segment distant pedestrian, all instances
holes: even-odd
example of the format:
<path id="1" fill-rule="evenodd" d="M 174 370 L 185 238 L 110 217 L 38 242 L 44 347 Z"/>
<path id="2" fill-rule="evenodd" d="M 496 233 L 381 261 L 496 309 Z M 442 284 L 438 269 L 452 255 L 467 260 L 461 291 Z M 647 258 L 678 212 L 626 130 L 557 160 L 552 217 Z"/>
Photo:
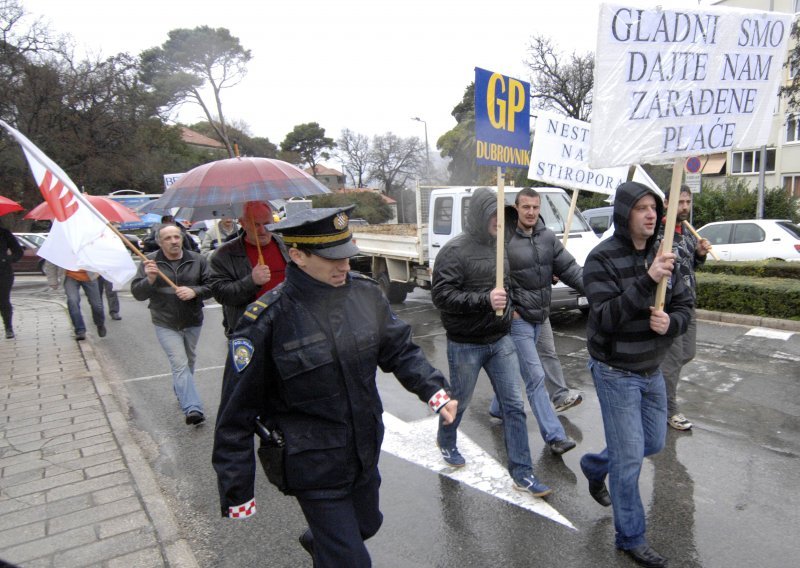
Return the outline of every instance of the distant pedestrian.
<path id="1" fill-rule="evenodd" d="M 691 311 L 691 318 L 686 333 L 675 338 L 661 365 L 666 387 L 668 411 L 668 423 L 674 430 L 685 431 L 691 429 L 693 425 L 680 411 L 677 401 L 677 389 L 682 368 L 692 360 L 696 353 L 696 316 L 694 306 Z M 696 303 L 696 280 L 695 271 L 698 266 L 704 263 L 711 246 L 707 239 L 698 239 L 684 229 L 683 222 L 689 220 L 692 207 L 692 194 L 689 186 L 681 185 L 674 235 L 673 248 L 684 282 L 692 295 L 693 303 Z M 660 225 L 659 239 L 663 241 L 665 229 L 665 218 Z M 665 200 L 665 209 L 669 204 L 669 191 Z"/>
<path id="2" fill-rule="evenodd" d="M 6 339 L 13 339 L 15 336 L 13 329 L 13 310 L 10 298 L 14 280 L 14 274 L 12 264 L 22 258 L 24 251 L 14 235 L 6 228 L 0 226 L 0 310 L 4 325 Z"/>
<path id="3" fill-rule="evenodd" d="M 667 565 L 667 560 L 648 544 L 645 535 L 645 512 L 639 490 L 639 477 L 644 457 L 658 453 L 663 448 L 666 432 L 667 406 L 663 375 L 659 367 L 673 339 L 687 330 L 693 300 L 675 264 L 675 253 L 655 248 L 657 227 L 663 213 L 662 200 L 648 186 L 635 182 L 626 182 L 617 187 L 614 205 L 614 235 L 591 250 L 584 267 L 584 285 L 590 309 L 587 327 L 587 345 L 590 356 L 589 365 L 601 408 L 607 447 L 597 454 L 585 454 L 580 461 L 581 469 L 588 480 L 590 495 L 602 506 L 612 505 L 616 532 L 615 545 L 640 565 L 658 568 Z M 664 278 L 668 279 L 664 309 L 655 306 L 657 285 Z M 609 489 L 604 483 L 607 475 L 610 483 Z"/>
<path id="4" fill-rule="evenodd" d="M 148 260 L 142 262 L 131 284 L 131 293 L 139 301 L 149 300 L 148 306 L 157 339 L 169 359 L 173 381 L 173 388 L 185 417 L 186 424 L 195 425 L 202 423 L 205 419 L 202 401 L 196 389 L 194 378 L 197 345 L 203 320 L 203 300 L 211 296 L 208 284 L 209 273 L 206 259 L 199 253 L 183 249 L 181 230 L 173 224 L 159 226 L 154 233 L 161 250 L 147 255 Z M 159 268 L 178 288 L 173 288 L 159 276 Z"/>
<path id="5" fill-rule="evenodd" d="M 109 314 L 112 320 L 121 320 L 120 311 L 120 304 L 117 291 L 113 290 L 113 283 L 100 276 L 98 279 L 101 298 L 105 293 Z"/>
<path id="6" fill-rule="evenodd" d="M 80 306 L 80 291 L 83 290 L 90 305 L 93 321 L 97 328 L 98 337 L 105 337 L 107 333 L 105 318 L 97 273 L 80 270 L 65 270 L 64 277 L 64 288 L 67 299 L 68 310 L 74 329 L 76 341 L 86 340 L 86 327 Z"/>
<path id="7" fill-rule="evenodd" d="M 244 232 L 236 238 L 227 242 L 217 249 L 210 259 L 210 284 L 214 297 L 223 307 L 223 323 L 226 335 L 229 336 L 248 305 L 266 292 L 274 288 L 284 280 L 287 263 L 289 258 L 281 238 L 270 233 L 265 227 L 273 222 L 273 214 L 268 204 L 264 202 L 252 201 L 245 204 L 243 216 L 238 220 Z"/>
<path id="8" fill-rule="evenodd" d="M 234 238 L 238 231 L 238 227 L 235 220 L 231 217 L 225 216 L 218 220 L 211 228 L 207 230 L 202 240 L 200 251 L 209 258 L 212 253 L 226 242 Z"/>

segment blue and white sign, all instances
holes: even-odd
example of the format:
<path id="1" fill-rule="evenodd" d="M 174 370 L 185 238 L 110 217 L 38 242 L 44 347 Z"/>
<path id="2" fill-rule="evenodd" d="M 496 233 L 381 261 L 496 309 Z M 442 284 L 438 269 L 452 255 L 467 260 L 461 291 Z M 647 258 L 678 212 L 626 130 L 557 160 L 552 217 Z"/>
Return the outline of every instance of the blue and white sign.
<path id="1" fill-rule="evenodd" d="M 528 168 L 530 163 L 530 83 L 475 67 L 475 132 L 477 144 L 476 163 L 480 165 L 521 168 Z"/>

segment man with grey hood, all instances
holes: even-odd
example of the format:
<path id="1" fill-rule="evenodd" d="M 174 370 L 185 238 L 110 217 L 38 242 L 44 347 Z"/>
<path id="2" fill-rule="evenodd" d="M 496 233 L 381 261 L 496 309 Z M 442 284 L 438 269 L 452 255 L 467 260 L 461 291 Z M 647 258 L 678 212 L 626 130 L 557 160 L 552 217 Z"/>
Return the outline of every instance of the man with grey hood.
<path id="1" fill-rule="evenodd" d="M 667 400 L 663 374 L 659 367 L 673 339 L 687 330 L 694 301 L 675 264 L 676 254 L 656 247 L 657 233 L 664 209 L 662 200 L 651 188 L 636 182 L 625 182 L 617 188 L 614 205 L 614 234 L 591 251 L 583 268 L 584 286 L 590 309 L 587 327 L 589 366 L 601 408 L 607 447 L 597 454 L 585 454 L 580 461 L 581 468 L 588 480 L 590 495 L 602 506 L 612 505 L 616 533 L 615 546 L 642 566 L 659 568 L 667 565 L 667 560 L 649 545 L 645 537 L 645 514 L 638 483 L 644 457 L 657 453 L 664 447 L 667 416 Z M 668 283 L 663 308 L 656 304 L 657 285 L 665 277 Z M 609 489 L 605 483 L 606 475 L 609 479 Z"/>
<path id="2" fill-rule="evenodd" d="M 495 287 L 496 269 L 497 197 L 489 188 L 479 188 L 471 197 L 464 231 L 446 244 L 437 255 L 433 273 L 432 288 L 433 303 L 439 310 L 446 333 L 452 398 L 459 400 L 456 419 L 447 425 L 440 417 L 437 444 L 445 462 L 454 467 L 463 467 L 466 461 L 457 448 L 457 429 L 474 391 L 480 370 L 485 369 L 502 408 L 504 437 L 508 458 L 508 468 L 516 489 L 541 497 L 553 491 L 534 476 L 529 445 L 522 392 L 519 360 L 511 334 L 512 310 L 507 294 L 509 268 L 507 258 L 504 264 L 504 287 Z M 505 211 L 505 226 L 513 229 L 518 221 L 514 207 L 506 206 Z M 502 316 L 496 316 L 496 310 L 502 310 Z"/>

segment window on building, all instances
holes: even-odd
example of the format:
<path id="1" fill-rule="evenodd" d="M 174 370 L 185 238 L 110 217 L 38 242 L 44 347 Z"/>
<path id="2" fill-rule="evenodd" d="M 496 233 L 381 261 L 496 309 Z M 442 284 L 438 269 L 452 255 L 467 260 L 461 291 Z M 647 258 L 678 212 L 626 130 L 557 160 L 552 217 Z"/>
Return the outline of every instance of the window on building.
<path id="1" fill-rule="evenodd" d="M 800 115 L 791 115 L 787 118 L 786 127 L 786 143 L 795 142 L 800 142 Z"/>
<path id="2" fill-rule="evenodd" d="M 800 198 L 800 174 L 792 174 L 783 176 L 783 186 L 786 192 L 791 196 Z"/>
<path id="3" fill-rule="evenodd" d="M 761 149 L 756 150 L 732 152 L 732 163 L 731 174 L 756 174 L 760 172 L 761 153 Z M 775 163 L 776 151 L 773 147 L 766 150 L 766 159 L 765 172 L 775 172 Z"/>

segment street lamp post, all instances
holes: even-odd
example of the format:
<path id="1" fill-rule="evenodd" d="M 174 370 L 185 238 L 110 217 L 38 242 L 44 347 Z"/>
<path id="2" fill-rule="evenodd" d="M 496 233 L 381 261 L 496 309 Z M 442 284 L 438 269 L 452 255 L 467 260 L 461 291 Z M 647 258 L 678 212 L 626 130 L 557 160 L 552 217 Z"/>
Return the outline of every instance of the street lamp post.
<path id="1" fill-rule="evenodd" d="M 430 183 L 429 176 L 429 150 L 427 129 L 427 125 L 426 121 L 418 117 L 412 117 L 412 121 L 413 120 L 423 123 L 424 127 L 425 137 L 426 157 L 425 168 L 425 179 L 426 183 Z"/>

